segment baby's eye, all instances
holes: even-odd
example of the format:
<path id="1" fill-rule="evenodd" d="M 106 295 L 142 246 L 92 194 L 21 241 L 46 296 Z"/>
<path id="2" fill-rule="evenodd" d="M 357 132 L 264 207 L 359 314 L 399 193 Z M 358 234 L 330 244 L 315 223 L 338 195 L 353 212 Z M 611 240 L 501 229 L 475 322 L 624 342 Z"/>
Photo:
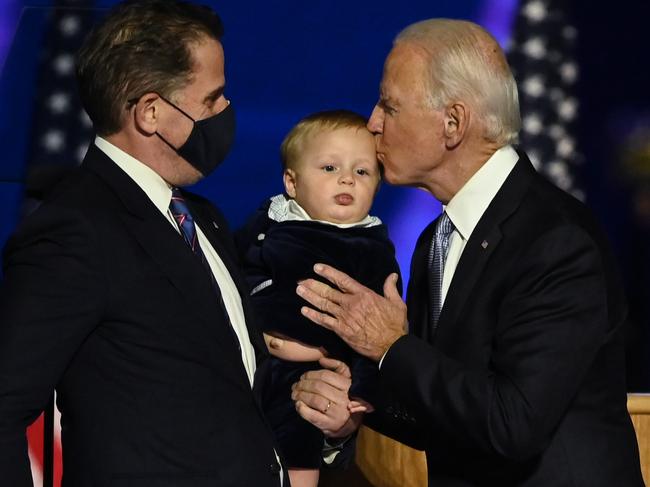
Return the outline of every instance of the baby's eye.
<path id="1" fill-rule="evenodd" d="M 337 169 L 333 165 L 329 164 L 330 165 L 324 165 L 322 168 L 324 172 L 333 172 Z"/>
<path id="2" fill-rule="evenodd" d="M 365 169 L 361 168 L 360 168 L 356 170 L 356 173 L 359 175 L 369 175 L 369 171 Z"/>

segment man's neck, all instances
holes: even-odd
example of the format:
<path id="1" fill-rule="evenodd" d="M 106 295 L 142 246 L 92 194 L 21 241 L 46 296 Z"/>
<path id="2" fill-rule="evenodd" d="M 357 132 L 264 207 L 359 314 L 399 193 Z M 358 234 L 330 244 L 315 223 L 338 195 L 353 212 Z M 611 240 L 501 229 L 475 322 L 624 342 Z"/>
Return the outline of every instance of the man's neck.
<path id="1" fill-rule="evenodd" d="M 447 157 L 441 165 L 432 171 L 429 185 L 425 188 L 439 201 L 443 204 L 447 204 L 500 147 L 499 145 L 491 142 L 483 141 L 479 144 L 460 146 L 448 152 Z"/>

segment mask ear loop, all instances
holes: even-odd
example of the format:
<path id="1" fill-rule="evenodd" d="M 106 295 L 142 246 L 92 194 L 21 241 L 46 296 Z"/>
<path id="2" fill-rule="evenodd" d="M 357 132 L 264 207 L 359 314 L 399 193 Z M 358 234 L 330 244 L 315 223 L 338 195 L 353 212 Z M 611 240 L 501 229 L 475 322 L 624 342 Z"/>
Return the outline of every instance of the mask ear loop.
<path id="1" fill-rule="evenodd" d="M 196 123 L 196 120 L 183 110 L 179 107 L 158 93 L 157 93 L 160 98 L 167 103 L 183 114 L 185 116 L 191 120 L 192 122 Z"/>
<path id="2" fill-rule="evenodd" d="M 178 153 L 178 149 L 173 146 L 160 134 L 156 131 L 155 134 L 156 135 L 169 147 L 175 152 Z"/>
<path id="3" fill-rule="evenodd" d="M 193 123 L 197 123 L 191 116 L 179 107 L 166 98 L 161 95 L 160 93 L 156 93 L 161 99 L 170 105 L 192 121 Z M 174 147 L 171 143 L 166 140 L 161 134 L 156 131 L 155 134 L 169 147 L 177 153 L 179 149 Z M 132 105 L 136 104 L 140 98 L 132 98 L 126 101 Z M 227 103 L 230 104 L 230 102 Z"/>

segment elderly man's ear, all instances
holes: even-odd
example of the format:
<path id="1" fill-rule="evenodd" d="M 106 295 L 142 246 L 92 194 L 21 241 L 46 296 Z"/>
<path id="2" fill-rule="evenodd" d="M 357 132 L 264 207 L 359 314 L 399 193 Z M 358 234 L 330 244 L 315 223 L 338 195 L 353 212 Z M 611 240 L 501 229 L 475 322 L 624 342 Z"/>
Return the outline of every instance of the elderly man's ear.
<path id="1" fill-rule="evenodd" d="M 469 122 L 469 112 L 466 105 L 461 102 L 455 102 L 445 107 L 444 120 L 444 133 L 447 149 L 454 149 L 464 138 Z"/>

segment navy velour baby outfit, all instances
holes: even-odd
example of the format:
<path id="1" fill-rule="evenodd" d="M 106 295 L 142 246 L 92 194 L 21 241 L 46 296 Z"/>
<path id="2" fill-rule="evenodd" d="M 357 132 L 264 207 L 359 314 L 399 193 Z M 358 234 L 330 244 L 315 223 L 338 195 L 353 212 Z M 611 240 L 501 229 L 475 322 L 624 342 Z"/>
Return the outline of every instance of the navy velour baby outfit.
<path id="1" fill-rule="evenodd" d="M 312 220 L 304 221 L 293 220 L 277 221 L 268 216 L 273 201 L 285 203 L 284 197 L 279 195 L 266 202 L 236 235 L 237 244 L 250 288 L 258 322 L 264 331 L 276 331 L 307 344 L 325 348 L 330 356 L 341 360 L 349 365 L 352 373 L 352 385 L 349 393 L 350 397 L 358 397 L 372 403 L 377 387 L 377 364 L 356 353 L 332 332 L 312 322 L 301 315 L 300 308 L 307 303 L 295 293 L 298 281 L 308 278 L 322 279 L 313 272 L 313 265 L 318 262 L 328 264 L 344 272 L 379 294 L 383 294 L 383 283 L 390 273 L 399 272 L 393 245 L 389 240 L 386 226 L 376 219 L 377 224 L 344 228 Z M 316 362 L 290 362 L 272 357 L 272 381 L 265 399 L 265 411 L 275 433 L 288 468 L 320 468 L 324 438 L 320 430 L 298 416 L 291 398 L 291 387 L 305 371 L 323 368 Z"/>

